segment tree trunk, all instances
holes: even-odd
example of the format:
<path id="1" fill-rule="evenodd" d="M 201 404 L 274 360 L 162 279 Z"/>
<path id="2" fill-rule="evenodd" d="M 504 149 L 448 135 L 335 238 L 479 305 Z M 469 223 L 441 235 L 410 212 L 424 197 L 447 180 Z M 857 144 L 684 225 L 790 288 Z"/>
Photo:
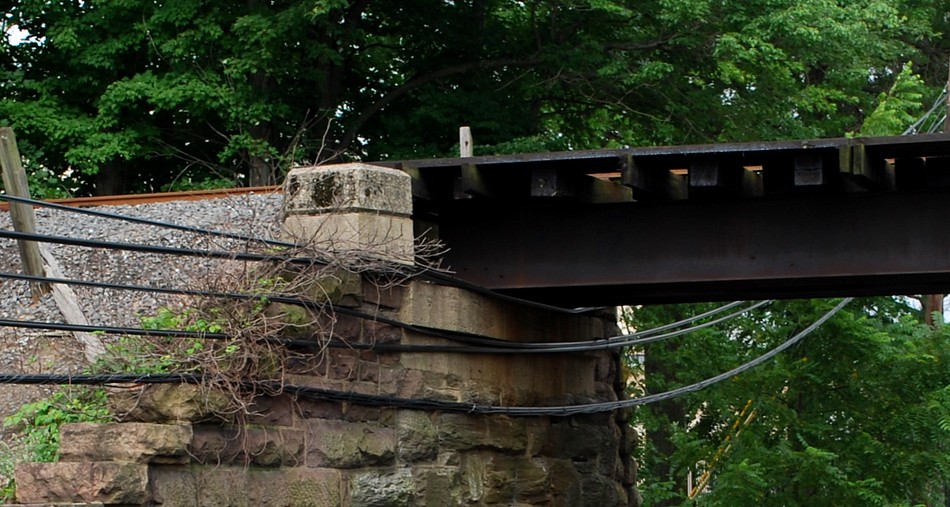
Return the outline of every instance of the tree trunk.
<path id="1" fill-rule="evenodd" d="M 248 154 L 249 186 L 263 186 L 276 184 L 277 172 L 277 162 L 269 154 L 257 152 Z M 266 146 L 270 146 L 271 133 L 272 131 L 270 122 L 263 121 L 247 130 L 250 136 L 255 140 Z"/>
<path id="2" fill-rule="evenodd" d="M 94 194 L 99 196 L 112 195 L 119 195 L 127 192 L 125 172 L 121 160 L 114 159 L 101 165 L 98 172 L 96 173 L 95 182 Z"/>
<path id="3" fill-rule="evenodd" d="M 264 186 L 276 184 L 278 163 L 269 152 L 272 142 L 273 135 L 272 123 L 268 120 L 262 120 L 246 129 L 249 135 L 256 143 L 248 155 L 249 186 Z M 270 80 L 266 74 L 256 73 L 250 80 L 252 89 L 258 97 L 267 97 Z"/>
<path id="4" fill-rule="evenodd" d="M 923 316 L 925 323 L 930 326 L 934 326 L 937 322 L 942 323 L 943 321 L 942 312 L 943 314 L 943 303 L 944 295 L 942 294 L 923 295 L 921 299 Z M 941 314 L 939 321 L 935 322 L 934 317 L 935 313 Z"/>

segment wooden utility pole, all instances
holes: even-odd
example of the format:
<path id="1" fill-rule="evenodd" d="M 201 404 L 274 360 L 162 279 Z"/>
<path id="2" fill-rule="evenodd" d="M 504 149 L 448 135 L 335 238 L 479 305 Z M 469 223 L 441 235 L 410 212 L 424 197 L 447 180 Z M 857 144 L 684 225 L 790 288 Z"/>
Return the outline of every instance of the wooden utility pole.
<path id="1" fill-rule="evenodd" d="M 6 191 L 9 195 L 26 198 L 30 197 L 26 174 L 22 166 L 13 130 L 3 126 L 0 130 L 0 166 L 2 166 L 2 180 Z M 32 241 L 17 240 L 18 247 L 24 272 L 29 275 L 44 277 L 45 273 L 42 259 L 37 243 Z M 36 233 L 35 216 L 32 206 L 22 203 L 10 202 L 10 213 L 14 228 L 17 232 Z M 50 290 L 48 284 L 33 282 L 30 286 L 33 299 L 37 299 Z"/>
<path id="2" fill-rule="evenodd" d="M 26 175 L 22 166 L 13 130 L 4 126 L 0 131 L 0 163 L 2 163 L 2 178 L 6 192 L 12 196 L 30 198 Z M 68 323 L 78 325 L 90 325 L 78 303 L 78 298 L 68 285 L 31 282 L 31 293 L 34 301 L 52 289 L 54 300 Z M 46 277 L 48 269 L 50 275 L 56 278 L 64 277 L 57 261 L 50 252 L 35 242 L 18 240 L 18 245 L 25 274 L 33 276 Z M 36 233 L 35 214 L 32 206 L 24 203 L 10 202 L 10 211 L 15 231 L 21 232 Z M 105 353 L 105 348 L 100 338 L 90 333 L 74 332 L 75 337 L 82 343 L 87 361 L 93 363 L 97 357 Z"/>

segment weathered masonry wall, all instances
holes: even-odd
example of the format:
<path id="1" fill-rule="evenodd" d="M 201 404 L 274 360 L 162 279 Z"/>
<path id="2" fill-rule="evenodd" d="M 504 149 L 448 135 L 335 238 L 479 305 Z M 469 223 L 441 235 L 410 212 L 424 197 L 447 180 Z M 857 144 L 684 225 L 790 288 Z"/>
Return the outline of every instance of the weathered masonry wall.
<path id="1" fill-rule="evenodd" d="M 118 412 L 127 414 L 125 423 L 66 425 L 62 431 L 61 462 L 24 464 L 16 470 L 17 500 L 23 504 L 45 505 L 69 503 L 138 506 L 318 506 L 349 507 L 542 505 L 547 506 L 636 506 L 630 432 L 622 412 L 570 417 L 516 417 L 375 407 L 287 395 L 258 397 L 253 416 L 242 426 L 208 419 L 209 403 L 191 386 L 155 386 L 113 398 Z M 547 406 L 614 400 L 622 390 L 617 356 L 610 352 L 539 355 L 436 354 L 344 349 L 329 349 L 283 374 L 286 383 L 353 393 L 507 406 Z M 511 341 L 554 342 L 602 338 L 617 332 L 615 314 L 606 311 L 593 316 L 569 315 L 498 300 L 457 288 L 415 280 L 384 288 L 365 276 L 336 277 L 331 291 L 337 304 L 420 326 L 473 333 Z M 297 237 L 329 235 L 339 248 L 363 248 L 374 244 L 399 263 L 411 263 L 411 223 L 404 202 L 385 201 L 400 193 L 381 190 L 409 183 L 400 172 L 363 166 L 294 172 L 288 191 L 288 227 Z M 334 334 L 352 343 L 442 344 L 447 342 L 373 321 L 337 314 L 332 324 Z M 340 201 L 342 191 L 363 200 Z"/>

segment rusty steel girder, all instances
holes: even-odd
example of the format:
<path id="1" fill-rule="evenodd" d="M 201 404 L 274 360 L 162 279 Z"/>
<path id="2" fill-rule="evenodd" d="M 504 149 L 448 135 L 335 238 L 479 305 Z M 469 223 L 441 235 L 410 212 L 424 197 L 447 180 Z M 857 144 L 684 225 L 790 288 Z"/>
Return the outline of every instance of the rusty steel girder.
<path id="1" fill-rule="evenodd" d="M 627 204 L 582 207 L 519 207 L 467 210 L 463 206 L 443 216 L 439 234 L 450 249 L 444 262 L 465 280 L 533 299 L 569 306 L 578 306 L 745 299 L 950 292 L 950 236 L 946 222 L 950 216 L 950 192 L 911 194 L 841 194 L 762 200 L 707 201 L 645 205 Z"/>
<path id="2" fill-rule="evenodd" d="M 449 250 L 443 262 L 465 280 L 523 297 L 566 306 L 580 306 L 766 298 L 935 293 L 950 293 L 950 239 L 945 223 L 950 214 L 950 137 L 941 135 L 795 141 L 629 149 L 387 163 L 413 175 L 414 215 L 419 231 L 433 231 Z"/>

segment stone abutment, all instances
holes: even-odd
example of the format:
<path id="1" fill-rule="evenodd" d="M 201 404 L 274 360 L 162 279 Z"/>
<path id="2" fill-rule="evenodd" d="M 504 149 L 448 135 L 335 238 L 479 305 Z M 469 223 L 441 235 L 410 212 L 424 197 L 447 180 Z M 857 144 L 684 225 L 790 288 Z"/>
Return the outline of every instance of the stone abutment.
<path id="1" fill-rule="evenodd" d="M 17 501 L 28 505 L 221 506 L 397 507 L 402 506 L 636 506 L 635 469 L 630 457 L 634 446 L 624 413 L 614 412 L 566 417 L 490 415 L 391 404 L 378 406 L 338 397 L 331 400 L 313 393 L 328 392 L 370 395 L 373 399 L 430 400 L 486 406 L 561 406 L 615 400 L 624 394 L 617 353 L 608 351 L 550 354 L 484 354 L 415 352 L 354 347 L 325 349 L 281 373 L 283 383 L 316 390 L 259 397 L 241 424 L 209 418 L 214 405 L 192 385 L 149 386 L 114 395 L 112 403 L 124 422 L 64 425 L 59 462 L 22 464 L 16 469 Z M 369 320 L 342 313 L 321 316 L 332 321 L 332 336 L 352 344 L 459 345 L 419 330 L 435 329 L 515 342 L 562 342 L 600 339 L 617 333 L 616 316 L 612 310 L 578 316 L 501 300 L 449 285 L 412 278 L 396 283 L 382 283 L 372 275 L 348 272 L 314 281 L 332 305 L 377 316 Z M 367 251 L 405 269 L 414 262 L 409 177 L 399 171 L 358 164 L 293 170 L 287 183 L 285 230 L 289 237 L 328 245 L 337 251 Z M 274 307 L 279 315 L 294 315 L 311 309 Z M 394 326 L 393 321 L 409 322 L 414 328 Z"/>

